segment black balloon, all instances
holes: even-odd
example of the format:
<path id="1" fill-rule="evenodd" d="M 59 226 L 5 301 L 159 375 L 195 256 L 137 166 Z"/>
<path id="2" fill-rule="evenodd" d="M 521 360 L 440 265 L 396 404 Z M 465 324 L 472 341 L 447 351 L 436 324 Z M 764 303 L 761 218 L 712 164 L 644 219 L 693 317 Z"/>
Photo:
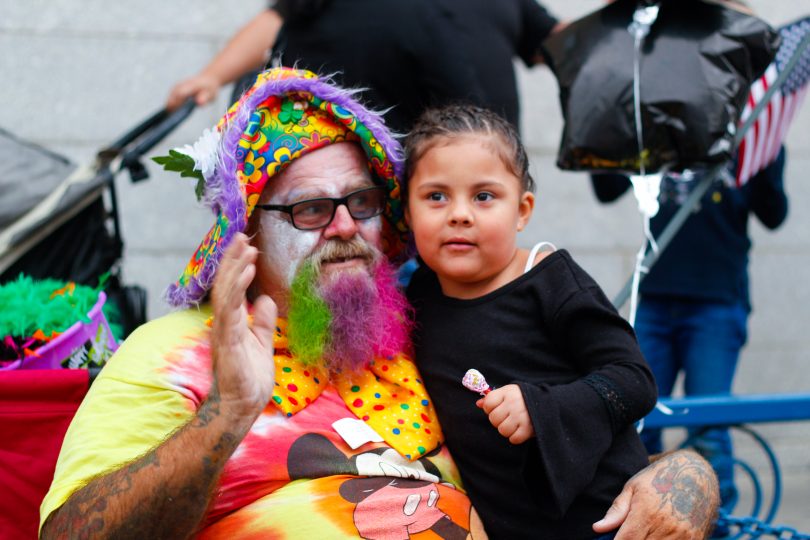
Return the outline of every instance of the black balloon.
<path id="1" fill-rule="evenodd" d="M 713 2 L 700 0 L 663 0 L 658 15 L 642 45 L 640 61 L 640 108 L 643 132 L 643 150 L 639 154 L 634 113 L 633 74 L 634 39 L 628 29 L 637 5 L 636 0 L 618 0 L 576 21 L 544 42 L 544 54 L 559 83 L 562 110 L 565 121 L 557 162 L 561 169 L 639 173 L 642 156 L 646 172 L 713 164 L 728 160 L 733 152 L 734 132 L 752 82 L 762 74 L 775 55 L 779 42 L 779 35 L 763 21 L 743 11 Z"/>

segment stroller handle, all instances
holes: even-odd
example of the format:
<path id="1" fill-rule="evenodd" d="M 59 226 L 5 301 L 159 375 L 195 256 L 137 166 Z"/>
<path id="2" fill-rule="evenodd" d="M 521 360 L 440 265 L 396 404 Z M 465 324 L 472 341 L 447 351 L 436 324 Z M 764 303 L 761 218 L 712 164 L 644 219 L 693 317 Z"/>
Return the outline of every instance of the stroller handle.
<path id="1" fill-rule="evenodd" d="M 190 115 L 197 106 L 193 99 L 189 99 L 179 107 L 170 113 L 165 109 L 158 112 L 153 118 L 160 116 L 159 120 L 155 121 L 153 125 L 149 125 L 143 130 L 145 133 L 133 148 L 127 151 L 124 155 L 124 161 L 129 157 L 140 157 L 150 150 L 170 133 Z"/>
<path id="2" fill-rule="evenodd" d="M 179 107 L 171 112 L 164 108 L 153 114 L 97 154 L 100 166 L 109 165 L 115 157 L 121 156 L 121 169 L 129 169 L 133 182 L 148 178 L 148 172 L 140 161 L 141 157 L 150 150 L 181 124 L 193 111 L 196 107 L 194 100 L 190 98 Z"/>

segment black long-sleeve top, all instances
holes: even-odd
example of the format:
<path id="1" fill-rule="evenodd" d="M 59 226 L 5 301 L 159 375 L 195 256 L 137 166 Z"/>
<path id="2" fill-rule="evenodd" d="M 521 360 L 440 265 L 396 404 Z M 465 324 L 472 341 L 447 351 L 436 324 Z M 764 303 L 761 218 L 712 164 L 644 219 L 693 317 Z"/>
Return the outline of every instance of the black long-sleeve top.
<path id="1" fill-rule="evenodd" d="M 657 397 L 653 377 L 639 349 L 631 326 L 617 313 L 593 279 L 564 250 L 550 254 L 527 273 L 495 291 L 477 299 L 463 300 L 443 296 L 436 275 L 424 267 L 415 273 L 407 293 L 416 310 L 417 324 L 414 339 L 416 360 L 439 417 L 447 443 L 460 470 L 464 485 L 491 538 L 593 538 L 591 524 L 601 518 L 628 478 L 647 464 L 647 455 L 632 424 L 651 410 Z M 461 386 L 462 377 L 469 368 L 477 368 L 495 388 L 514 383 L 520 386 L 536 436 L 523 444 L 513 445 L 497 431 L 475 403 L 480 396 Z"/>
<path id="2" fill-rule="evenodd" d="M 775 161 L 752 178 L 740 188 L 729 187 L 719 180 L 703 196 L 695 212 L 691 214 L 641 282 L 639 289 L 643 297 L 674 297 L 688 300 L 718 302 L 732 304 L 741 303 L 750 310 L 748 267 L 748 255 L 751 245 L 748 230 L 749 215 L 753 213 L 766 228 L 775 229 L 785 220 L 788 210 L 788 202 L 783 183 L 785 152 L 784 147 Z M 651 219 L 651 232 L 657 237 L 680 207 L 681 201 L 672 183 L 665 177 L 662 183 L 661 205 L 658 214 Z M 615 174 L 592 175 L 592 183 L 597 198 L 604 203 L 615 200 L 629 188 L 630 183 L 626 176 Z"/>

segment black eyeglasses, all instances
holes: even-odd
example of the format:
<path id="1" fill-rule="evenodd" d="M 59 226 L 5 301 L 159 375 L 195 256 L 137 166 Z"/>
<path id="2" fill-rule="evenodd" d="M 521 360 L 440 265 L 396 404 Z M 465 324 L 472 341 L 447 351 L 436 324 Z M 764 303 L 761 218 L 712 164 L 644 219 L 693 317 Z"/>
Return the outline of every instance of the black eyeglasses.
<path id="1" fill-rule="evenodd" d="M 256 204 L 256 208 L 271 211 L 279 211 L 290 214 L 292 225 L 299 230 L 313 230 L 327 227 L 333 221 L 338 205 L 345 205 L 352 217 L 357 220 L 364 220 L 378 216 L 383 212 L 385 205 L 385 192 L 382 186 L 376 186 L 352 192 L 341 198 L 320 198 L 305 200 L 289 205 Z"/>

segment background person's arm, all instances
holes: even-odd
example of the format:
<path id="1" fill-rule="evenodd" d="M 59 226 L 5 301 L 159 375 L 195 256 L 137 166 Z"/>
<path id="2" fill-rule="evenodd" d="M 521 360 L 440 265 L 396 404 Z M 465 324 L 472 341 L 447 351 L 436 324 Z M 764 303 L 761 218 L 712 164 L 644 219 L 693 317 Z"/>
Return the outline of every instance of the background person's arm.
<path id="1" fill-rule="evenodd" d="M 749 197 L 751 210 L 765 227 L 773 230 L 780 226 L 786 219 L 788 212 L 788 199 L 784 187 L 784 171 L 786 156 L 784 146 L 778 155 L 776 160 L 750 179 L 747 185 L 740 188 L 750 190 Z"/>
<path id="2" fill-rule="evenodd" d="M 260 13 L 239 30 L 219 53 L 197 74 L 176 84 L 171 90 L 165 106 L 172 111 L 192 95 L 198 105 L 203 105 L 213 100 L 221 87 L 232 82 L 252 70 L 260 68 L 266 63 L 268 51 L 273 47 L 283 22 L 278 12 L 270 8 Z"/>

